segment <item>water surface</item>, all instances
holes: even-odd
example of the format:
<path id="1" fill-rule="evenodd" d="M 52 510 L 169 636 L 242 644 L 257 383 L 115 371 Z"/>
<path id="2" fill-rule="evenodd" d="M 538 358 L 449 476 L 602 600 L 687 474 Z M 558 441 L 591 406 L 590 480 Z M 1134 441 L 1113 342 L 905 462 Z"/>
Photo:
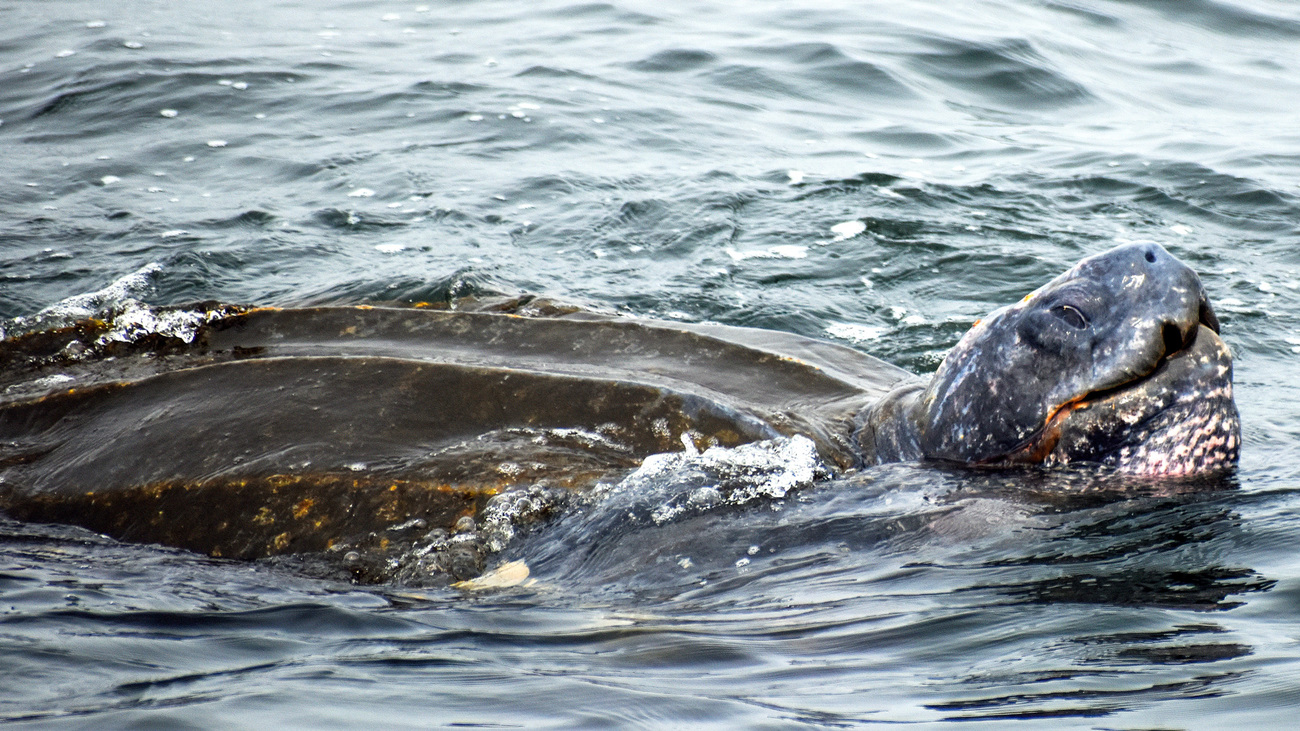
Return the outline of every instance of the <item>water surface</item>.
<path id="1" fill-rule="evenodd" d="M 54 1 L 0 7 L 0 316 L 8 333 L 109 311 L 132 299 L 161 305 L 202 300 L 284 305 L 433 301 L 474 294 L 529 292 L 639 315 L 777 329 L 849 344 L 924 374 L 975 319 L 1033 289 L 1081 257 L 1127 241 L 1158 241 L 1201 273 L 1234 353 L 1244 441 L 1241 468 L 1228 484 L 1180 491 L 1121 491 L 1064 476 L 974 474 L 893 464 L 730 506 L 660 514 L 712 478 L 691 464 L 520 539 L 503 557 L 528 560 L 537 585 L 479 596 L 315 582 L 282 567 L 219 562 L 159 547 L 121 545 L 76 529 L 4 523 L 0 529 L 0 717 L 31 728 L 412 727 L 451 725 L 800 727 L 889 724 L 1114 728 L 1285 727 L 1300 700 L 1300 387 L 1300 228 L 1300 11 L 1283 0 L 1027 0 L 885 3 L 387 2 L 174 3 Z"/>

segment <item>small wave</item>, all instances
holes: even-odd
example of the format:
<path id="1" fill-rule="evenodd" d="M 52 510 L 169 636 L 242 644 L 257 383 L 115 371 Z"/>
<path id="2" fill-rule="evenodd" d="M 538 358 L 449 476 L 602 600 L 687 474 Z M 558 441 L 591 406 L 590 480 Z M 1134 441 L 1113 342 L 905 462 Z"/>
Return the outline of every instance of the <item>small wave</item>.
<path id="1" fill-rule="evenodd" d="M 88 318 L 110 319 L 118 312 L 132 306 L 141 306 L 136 298 L 150 288 L 154 278 L 163 268 L 159 262 L 152 262 L 131 273 L 120 277 L 101 289 L 68 297 L 31 315 L 15 317 L 0 329 L 0 339 L 40 330 L 66 326 Z"/>

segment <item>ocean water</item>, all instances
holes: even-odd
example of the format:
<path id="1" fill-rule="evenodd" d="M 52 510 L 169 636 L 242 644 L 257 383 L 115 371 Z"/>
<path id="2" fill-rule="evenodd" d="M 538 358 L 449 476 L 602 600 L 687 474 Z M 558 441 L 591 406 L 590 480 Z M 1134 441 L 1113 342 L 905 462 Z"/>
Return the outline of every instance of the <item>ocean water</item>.
<path id="1" fill-rule="evenodd" d="M 536 584 L 480 594 L 310 580 L 280 566 L 217 561 L 161 547 L 123 544 L 75 528 L 0 522 L 0 720 L 30 728 L 825 726 L 1158 728 L 1287 727 L 1300 700 L 1300 141 L 1300 8 L 1282 0 L 962 0 L 955 2 L 360 2 L 188 3 L 49 0 L 0 6 L 0 322 L 9 334 L 105 312 L 133 300 L 164 305 L 202 300 L 279 305 L 409 302 L 525 292 L 644 316 L 777 329 L 844 343 L 926 374 L 977 317 L 1034 289 L 1079 258 L 1127 241 L 1156 241 L 1200 271 L 1234 353 L 1244 441 L 1241 467 L 1225 487 L 1119 493 L 1075 481 L 894 464 L 828 480 L 794 479 L 736 506 L 682 508 L 711 474 L 687 458 L 515 542 L 501 558 L 527 561 Z"/>

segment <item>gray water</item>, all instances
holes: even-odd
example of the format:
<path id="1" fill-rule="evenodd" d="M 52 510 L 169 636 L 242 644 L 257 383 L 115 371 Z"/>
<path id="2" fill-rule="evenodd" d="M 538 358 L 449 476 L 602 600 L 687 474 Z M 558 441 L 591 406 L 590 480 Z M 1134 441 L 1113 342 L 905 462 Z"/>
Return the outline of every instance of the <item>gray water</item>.
<path id="1" fill-rule="evenodd" d="M 438 301 L 465 295 L 528 292 L 644 316 L 770 328 L 842 342 L 925 374 L 978 316 L 1022 296 L 1081 257 L 1127 241 L 1158 241 L 1201 273 L 1234 353 L 1244 438 L 1241 467 L 1228 485 L 1121 491 L 1066 476 L 976 474 L 921 465 L 889 465 L 730 507 L 645 519 L 708 478 L 689 468 L 523 536 L 502 557 L 528 561 L 536 585 L 482 594 L 344 585 L 308 579 L 284 567 L 216 561 L 170 549 L 122 544 L 72 528 L 0 523 L 0 718 L 30 728 L 817 726 L 869 725 L 1124 728 L 1288 727 L 1300 700 L 1300 394 L 1295 377 L 1300 344 L 1300 8 L 1282 0 L 1050 0 L 774 3 L 366 2 L 101 3 L 49 0 L 0 6 L 0 317 L 9 333 L 106 312 L 132 299 L 161 305 L 204 300 L 280 305 Z"/>

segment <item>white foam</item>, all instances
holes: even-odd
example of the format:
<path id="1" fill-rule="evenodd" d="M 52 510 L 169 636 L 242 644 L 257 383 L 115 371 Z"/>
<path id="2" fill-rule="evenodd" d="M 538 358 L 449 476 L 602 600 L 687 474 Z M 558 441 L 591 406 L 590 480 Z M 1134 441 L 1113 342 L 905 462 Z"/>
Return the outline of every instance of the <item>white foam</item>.
<path id="1" fill-rule="evenodd" d="M 382 253 L 396 253 L 405 250 L 405 245 L 394 243 L 389 243 L 387 244 L 379 244 L 374 247 L 376 250 Z"/>
<path id="2" fill-rule="evenodd" d="M 834 337 L 857 343 L 878 339 L 889 330 L 884 327 L 863 325 L 852 323 L 833 323 L 825 328 L 826 333 Z"/>
<path id="3" fill-rule="evenodd" d="M 206 143 L 208 147 L 215 148 L 221 148 L 227 146 L 227 141 L 217 139 L 219 140 L 211 140 Z"/>
<path id="4" fill-rule="evenodd" d="M 800 245 L 778 245 L 762 251 L 739 251 L 731 247 L 724 248 L 726 254 L 736 261 L 741 261 L 749 259 L 775 259 L 779 258 L 792 259 L 801 259 L 806 258 L 809 247 Z"/>
<path id="5" fill-rule="evenodd" d="M 202 312 L 179 310 L 156 312 L 141 303 L 132 301 L 113 319 L 113 327 L 97 340 L 97 344 L 104 345 L 113 342 L 133 342 L 145 336 L 154 334 L 177 338 L 187 343 L 192 342 L 200 327 L 213 319 L 225 316 L 219 312 Z"/>
<path id="6" fill-rule="evenodd" d="M 856 236 L 862 233 L 866 230 L 866 223 L 860 220 L 855 219 L 837 224 L 831 227 L 831 231 L 835 236 L 833 241 L 842 241 Z"/>
<path id="7" fill-rule="evenodd" d="M 663 524 L 684 514 L 705 511 L 720 505 L 741 506 L 760 498 L 781 499 L 794 489 L 811 485 L 814 480 L 828 473 L 811 440 L 801 435 L 752 443 L 733 448 L 714 446 L 701 453 L 692 450 L 648 456 L 638 469 L 623 479 L 615 489 L 636 492 L 648 483 L 673 482 L 673 475 L 705 474 L 717 483 L 693 488 L 652 509 L 650 517 L 656 524 Z"/>
<path id="8" fill-rule="evenodd" d="M 375 195 L 375 191 L 364 187 L 355 189 L 348 193 L 348 197 L 363 198 L 373 197 Z"/>

